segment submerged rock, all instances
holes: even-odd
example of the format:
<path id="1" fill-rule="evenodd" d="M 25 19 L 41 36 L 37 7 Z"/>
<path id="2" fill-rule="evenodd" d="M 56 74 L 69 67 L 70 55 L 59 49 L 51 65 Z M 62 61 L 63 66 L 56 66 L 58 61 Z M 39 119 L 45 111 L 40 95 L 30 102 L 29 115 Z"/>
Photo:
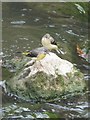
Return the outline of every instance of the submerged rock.
<path id="1" fill-rule="evenodd" d="M 85 89 L 85 85 L 84 78 L 83 74 L 77 69 L 73 66 L 73 64 L 66 60 L 62 59 L 55 54 L 56 53 L 49 52 L 45 57 L 45 58 L 39 61 L 33 61 L 33 60 L 28 62 L 23 66 L 25 67 L 21 67 L 22 69 L 7 83 L 10 90 L 11 91 L 19 96 L 23 97 L 26 99 L 50 99 L 58 97 L 60 97 L 60 95 L 68 93 L 81 92 Z"/>

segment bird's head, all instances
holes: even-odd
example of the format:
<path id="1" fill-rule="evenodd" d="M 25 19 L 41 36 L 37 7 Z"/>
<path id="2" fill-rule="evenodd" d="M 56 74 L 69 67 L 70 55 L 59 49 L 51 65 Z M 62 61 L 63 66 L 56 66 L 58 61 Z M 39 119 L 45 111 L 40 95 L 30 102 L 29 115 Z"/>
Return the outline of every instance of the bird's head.
<path id="1" fill-rule="evenodd" d="M 46 33 L 48 34 L 46 34 L 43 36 L 41 41 L 43 46 L 51 51 L 52 50 L 56 50 L 57 52 L 58 48 L 58 47 L 56 42 L 52 36 L 49 35 L 51 34 Z"/>
<path id="2" fill-rule="evenodd" d="M 45 34 L 42 38 L 41 42 L 44 47 L 48 46 L 50 44 L 56 44 L 56 43 L 53 37 L 51 36 L 49 35 L 51 34 L 46 33 L 48 34 Z"/>

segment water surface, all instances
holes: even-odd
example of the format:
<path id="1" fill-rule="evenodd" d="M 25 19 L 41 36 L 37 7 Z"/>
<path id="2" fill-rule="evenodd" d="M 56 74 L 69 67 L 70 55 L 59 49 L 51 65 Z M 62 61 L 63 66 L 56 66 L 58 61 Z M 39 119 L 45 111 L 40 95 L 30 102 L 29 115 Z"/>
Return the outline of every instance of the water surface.
<path id="1" fill-rule="evenodd" d="M 3 3 L 2 10 L 2 38 L 2 42 L 3 60 L 8 61 L 16 56 L 18 51 L 22 52 L 28 50 L 41 46 L 41 42 L 40 42 L 43 35 L 47 33 L 51 34 L 57 42 L 61 50 L 65 52 L 65 54 L 59 56 L 63 58 L 70 61 L 78 67 L 85 75 L 85 80 L 88 80 L 88 70 L 85 66 L 86 64 L 86 67 L 88 63 L 84 60 L 84 61 L 79 57 L 78 56 L 76 52 L 76 45 L 79 44 L 81 48 L 85 48 L 89 47 L 88 31 L 87 14 L 86 3 L 82 10 L 78 5 L 79 4 L 71 3 L 40 3 Z M 87 94 L 83 95 L 79 95 L 81 96 L 76 95 L 75 97 L 68 95 L 69 97 L 63 96 L 59 99 L 58 100 L 54 100 L 54 102 L 36 103 L 29 102 L 29 103 L 25 102 L 23 103 L 21 102 L 19 103 L 14 100 L 8 101 L 8 98 L 7 100 L 3 102 L 3 108 L 2 106 L 3 116 L 6 118 L 15 118 L 19 119 L 24 118 L 70 118 L 78 117 L 79 118 L 84 117 L 88 117 L 88 108 L 89 110 L 88 103 Z M 2 75 L 3 80 L 7 79 L 9 80 L 12 76 L 13 73 L 7 73 L 10 72 L 6 69 L 3 69 L 3 77 Z M 72 8 L 73 5 L 73 10 Z"/>

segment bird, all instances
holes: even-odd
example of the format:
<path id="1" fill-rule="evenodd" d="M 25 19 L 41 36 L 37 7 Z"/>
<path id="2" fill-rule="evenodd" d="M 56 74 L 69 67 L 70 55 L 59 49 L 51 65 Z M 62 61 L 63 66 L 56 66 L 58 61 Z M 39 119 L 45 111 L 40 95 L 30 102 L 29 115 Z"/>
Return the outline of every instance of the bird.
<path id="1" fill-rule="evenodd" d="M 43 46 L 44 47 L 48 49 L 49 51 L 54 50 L 55 50 L 59 53 L 62 53 L 61 49 L 60 51 L 59 49 L 56 42 L 52 36 L 49 34 L 47 33 L 42 37 L 41 42 Z"/>
<path id="2" fill-rule="evenodd" d="M 32 59 L 34 59 L 38 60 L 43 59 L 46 55 L 46 54 L 50 52 L 48 51 L 54 50 L 58 51 L 58 47 L 56 42 L 52 36 L 49 36 L 51 35 L 47 33 L 47 34 L 44 35 L 41 40 L 41 45 L 42 43 L 43 47 L 36 48 L 30 51 L 27 51 L 22 54 L 28 57 L 32 57 Z"/>
<path id="3" fill-rule="evenodd" d="M 41 43 L 43 47 L 36 48 L 29 51 L 23 52 L 21 53 L 24 55 L 28 57 L 31 57 L 32 59 L 38 61 L 36 60 L 40 60 L 42 59 L 46 56 L 47 52 L 49 55 L 49 51 L 54 50 L 56 50 L 60 55 L 60 53 L 64 54 L 62 52 L 58 47 L 56 42 L 52 36 L 49 34 L 47 33 L 42 37 L 41 42 Z"/>
<path id="4" fill-rule="evenodd" d="M 21 53 L 24 55 L 28 57 L 30 57 L 34 60 L 38 61 L 43 59 L 46 55 L 48 53 L 49 53 L 48 49 L 44 47 L 38 47 L 40 48 L 36 48 L 29 51 L 23 52 Z"/>

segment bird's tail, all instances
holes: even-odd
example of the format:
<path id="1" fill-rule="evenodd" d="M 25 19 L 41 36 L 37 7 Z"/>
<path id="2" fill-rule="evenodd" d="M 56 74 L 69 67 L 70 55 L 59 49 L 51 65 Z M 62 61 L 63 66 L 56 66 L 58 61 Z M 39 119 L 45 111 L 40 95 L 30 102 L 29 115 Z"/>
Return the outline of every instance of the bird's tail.
<path id="1" fill-rule="evenodd" d="M 57 53 L 61 54 L 65 54 L 65 52 L 64 52 L 58 48 L 57 50 L 56 48 Z"/>
<path id="2" fill-rule="evenodd" d="M 31 53 L 29 52 L 22 52 L 22 55 L 28 56 L 27 55 Z"/>

